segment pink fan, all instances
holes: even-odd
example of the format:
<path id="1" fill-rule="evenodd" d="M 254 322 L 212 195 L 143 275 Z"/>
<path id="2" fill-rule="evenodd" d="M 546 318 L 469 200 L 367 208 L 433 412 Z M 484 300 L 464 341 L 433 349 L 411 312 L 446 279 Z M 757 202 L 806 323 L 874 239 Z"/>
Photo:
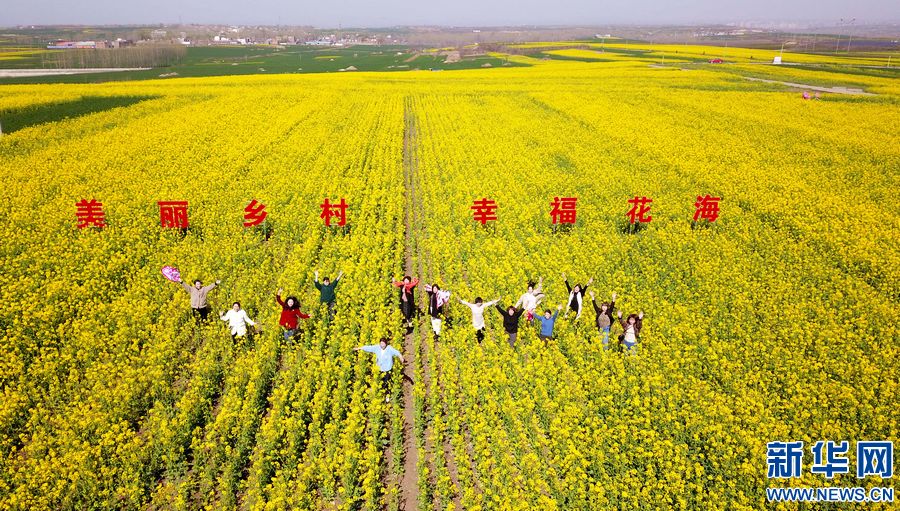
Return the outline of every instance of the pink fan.
<path id="1" fill-rule="evenodd" d="M 176 282 L 180 282 L 180 271 L 176 268 L 172 266 L 164 266 L 161 271 L 165 278 L 171 281 Z"/>

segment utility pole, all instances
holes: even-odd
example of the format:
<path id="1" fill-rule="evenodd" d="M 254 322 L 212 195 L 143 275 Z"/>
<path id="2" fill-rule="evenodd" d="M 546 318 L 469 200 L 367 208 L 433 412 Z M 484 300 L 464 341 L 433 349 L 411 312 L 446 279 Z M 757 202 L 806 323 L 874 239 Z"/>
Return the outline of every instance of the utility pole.
<path id="1" fill-rule="evenodd" d="M 850 45 L 852 41 L 852 34 L 851 29 L 852 31 L 852 25 L 855 21 L 855 18 L 854 18 L 849 22 L 850 26 L 848 29 L 848 47 L 847 52 L 849 55 L 850 51 Z"/>
<path id="2" fill-rule="evenodd" d="M 840 28 L 843 24 L 844 21 L 842 17 L 839 22 L 838 29 L 837 40 L 835 50 L 835 54 L 837 54 L 839 49 L 840 39 Z"/>

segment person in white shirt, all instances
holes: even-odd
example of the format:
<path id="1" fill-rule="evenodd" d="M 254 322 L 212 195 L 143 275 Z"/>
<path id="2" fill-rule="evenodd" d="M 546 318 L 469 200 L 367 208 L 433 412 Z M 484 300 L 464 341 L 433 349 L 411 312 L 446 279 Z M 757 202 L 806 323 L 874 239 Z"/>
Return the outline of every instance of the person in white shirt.
<path id="1" fill-rule="evenodd" d="M 234 302 L 231 310 L 220 313 L 220 320 L 227 321 L 233 339 L 246 336 L 247 332 L 247 325 L 254 326 L 256 325 L 242 308 L 239 302 Z"/>
<path id="2" fill-rule="evenodd" d="M 526 292 L 520 296 L 514 307 L 518 308 L 521 306 L 525 310 L 526 316 L 526 320 L 531 323 L 534 319 L 534 313 L 538 304 L 540 304 L 544 296 L 542 292 L 542 276 L 536 286 L 534 282 L 529 282 L 528 287 Z"/>
<path id="3" fill-rule="evenodd" d="M 476 333 L 476 339 L 480 344 L 484 338 L 484 329 L 485 325 L 484 318 L 484 312 L 485 308 L 490 307 L 499 302 L 499 298 L 490 302 L 484 303 L 481 297 L 477 297 L 474 303 L 469 303 L 459 298 L 459 301 L 470 308 L 472 312 L 472 323 Z"/>

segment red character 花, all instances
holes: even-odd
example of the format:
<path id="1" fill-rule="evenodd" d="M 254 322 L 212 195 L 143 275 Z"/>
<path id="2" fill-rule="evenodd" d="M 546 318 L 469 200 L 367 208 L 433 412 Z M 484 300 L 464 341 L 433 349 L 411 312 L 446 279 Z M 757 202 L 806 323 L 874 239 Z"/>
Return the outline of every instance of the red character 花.
<path id="1" fill-rule="evenodd" d="M 652 217 L 648 214 L 650 210 L 650 203 L 653 201 L 645 196 L 643 197 L 636 197 L 628 200 L 628 203 L 633 205 L 627 214 L 632 224 L 636 222 L 647 223 L 651 221 Z"/>

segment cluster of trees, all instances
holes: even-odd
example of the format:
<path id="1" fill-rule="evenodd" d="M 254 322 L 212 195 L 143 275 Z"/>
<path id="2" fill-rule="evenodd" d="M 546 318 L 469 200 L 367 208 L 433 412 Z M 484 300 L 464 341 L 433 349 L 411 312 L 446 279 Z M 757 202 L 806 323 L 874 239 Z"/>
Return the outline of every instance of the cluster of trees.
<path id="1" fill-rule="evenodd" d="M 161 67 L 170 66 L 179 62 L 185 57 L 187 49 L 182 45 L 172 44 L 147 44 L 132 47 L 96 49 L 72 49 L 44 52 L 42 58 L 43 68 L 112 68 L 145 67 Z"/>

